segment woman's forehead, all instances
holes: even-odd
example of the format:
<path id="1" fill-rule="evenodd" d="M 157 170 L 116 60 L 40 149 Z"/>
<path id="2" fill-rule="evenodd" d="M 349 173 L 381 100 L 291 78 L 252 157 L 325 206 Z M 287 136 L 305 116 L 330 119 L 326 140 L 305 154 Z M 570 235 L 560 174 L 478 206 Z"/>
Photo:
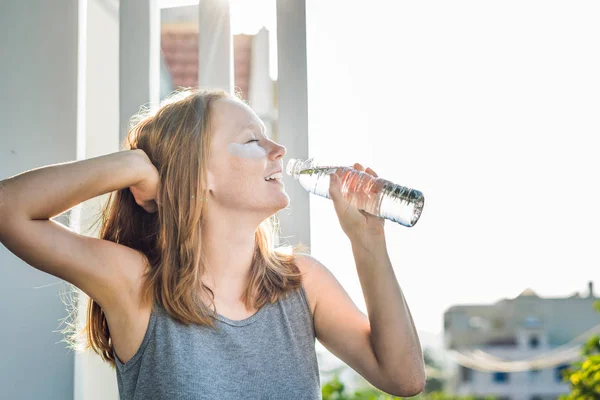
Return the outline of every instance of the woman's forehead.
<path id="1" fill-rule="evenodd" d="M 252 109 L 245 104 L 237 100 L 227 99 L 221 99 L 214 104 L 215 107 L 212 114 L 215 124 L 213 125 L 215 133 L 220 137 L 226 136 L 228 137 L 223 139 L 232 139 L 248 130 L 258 129 L 264 132 L 265 127 L 263 122 L 257 116 Z"/>

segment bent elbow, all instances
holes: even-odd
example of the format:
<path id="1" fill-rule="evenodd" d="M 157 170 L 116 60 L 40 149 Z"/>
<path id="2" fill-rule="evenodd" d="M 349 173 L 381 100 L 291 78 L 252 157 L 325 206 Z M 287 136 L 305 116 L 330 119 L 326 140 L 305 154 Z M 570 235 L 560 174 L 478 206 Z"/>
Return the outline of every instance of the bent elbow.
<path id="1" fill-rule="evenodd" d="M 410 397 L 415 396 L 422 393 L 425 387 L 425 384 L 419 384 L 421 383 L 410 386 L 405 386 L 401 388 L 390 393 L 394 396 L 401 397 Z"/>
<path id="2" fill-rule="evenodd" d="M 426 382 L 426 375 L 416 377 L 412 377 L 412 379 L 396 379 L 392 381 L 390 385 L 391 389 L 392 390 L 388 393 L 394 396 L 401 397 L 408 397 L 415 396 L 423 392 L 425 388 Z"/>

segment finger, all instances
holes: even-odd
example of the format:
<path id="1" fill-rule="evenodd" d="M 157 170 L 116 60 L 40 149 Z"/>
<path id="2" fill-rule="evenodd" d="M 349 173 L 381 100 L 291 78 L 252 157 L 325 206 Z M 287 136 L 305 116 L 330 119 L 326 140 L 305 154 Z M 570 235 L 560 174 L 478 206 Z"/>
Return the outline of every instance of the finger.
<path id="1" fill-rule="evenodd" d="M 335 211 L 338 216 L 343 215 L 348 207 L 348 204 L 341 191 L 342 187 L 342 180 L 336 173 L 330 175 L 330 182 L 329 195 L 332 201 Z"/>
<path id="2" fill-rule="evenodd" d="M 375 173 L 374 169 L 373 171 L 370 167 L 367 167 L 366 172 L 367 172 L 376 177 L 377 177 L 379 176 Z"/>
<path id="3" fill-rule="evenodd" d="M 356 163 L 353 165 L 353 169 L 360 170 L 358 171 L 363 171 L 364 169 L 364 168 L 360 163 Z"/>
<path id="4" fill-rule="evenodd" d="M 338 171 L 335 171 L 335 172 L 329 175 L 330 179 L 329 188 L 329 195 L 331 199 L 335 202 L 339 199 L 340 193 L 341 180 L 340 179 L 338 175 L 337 176 Z"/>
<path id="5" fill-rule="evenodd" d="M 342 215 L 345 207 L 347 207 L 347 202 L 343 195 L 342 190 L 342 180 L 336 173 L 331 174 L 330 181 L 329 195 L 332 201 L 335 210 L 338 215 Z"/>

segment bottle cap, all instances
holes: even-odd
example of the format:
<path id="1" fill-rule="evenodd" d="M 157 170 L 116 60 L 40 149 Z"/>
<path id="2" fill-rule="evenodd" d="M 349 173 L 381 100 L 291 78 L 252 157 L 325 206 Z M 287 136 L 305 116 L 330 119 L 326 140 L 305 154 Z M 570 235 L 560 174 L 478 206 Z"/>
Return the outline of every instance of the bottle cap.
<path id="1" fill-rule="evenodd" d="M 293 173 L 294 168 L 298 160 L 292 158 L 292 159 L 289 160 L 286 167 L 286 173 L 291 176 Z"/>

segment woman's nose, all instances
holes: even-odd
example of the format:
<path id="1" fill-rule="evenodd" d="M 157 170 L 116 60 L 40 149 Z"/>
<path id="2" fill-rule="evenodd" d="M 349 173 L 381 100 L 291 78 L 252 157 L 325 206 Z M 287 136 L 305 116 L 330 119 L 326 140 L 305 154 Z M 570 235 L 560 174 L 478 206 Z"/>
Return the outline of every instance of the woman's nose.
<path id="1" fill-rule="evenodd" d="M 284 157 L 287 152 L 287 150 L 284 146 L 274 142 L 273 149 L 271 152 L 272 157 L 275 159 L 281 158 Z"/>

